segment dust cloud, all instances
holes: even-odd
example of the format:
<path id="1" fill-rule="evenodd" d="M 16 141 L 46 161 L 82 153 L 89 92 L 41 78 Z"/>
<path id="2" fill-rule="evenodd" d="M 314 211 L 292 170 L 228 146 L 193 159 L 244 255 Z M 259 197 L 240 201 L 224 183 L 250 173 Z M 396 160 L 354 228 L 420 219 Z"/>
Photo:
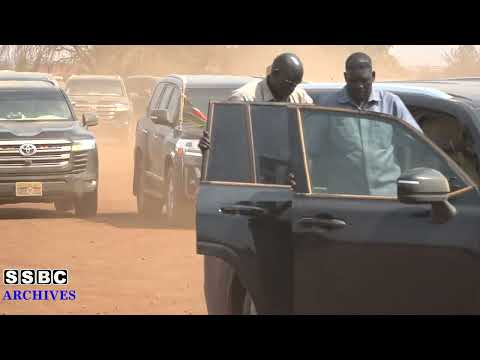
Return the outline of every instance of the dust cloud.
<path id="1" fill-rule="evenodd" d="M 177 45 L 159 46 L 112 45 L 103 47 L 97 53 L 95 70 L 82 68 L 81 63 L 73 66 L 73 72 L 78 73 L 116 74 L 124 76 L 135 75 L 148 75 L 165 76 L 169 74 L 223 74 L 264 76 L 267 68 L 271 63 L 275 56 L 283 52 L 291 52 L 297 54 L 304 64 L 306 81 L 332 82 L 343 81 L 344 63 L 347 56 L 355 51 L 364 51 L 372 57 L 378 80 L 400 80 L 412 78 L 412 73 L 401 66 L 395 57 L 387 52 L 378 51 L 378 46 L 294 45 L 243 45 L 239 46 L 211 45 Z"/>

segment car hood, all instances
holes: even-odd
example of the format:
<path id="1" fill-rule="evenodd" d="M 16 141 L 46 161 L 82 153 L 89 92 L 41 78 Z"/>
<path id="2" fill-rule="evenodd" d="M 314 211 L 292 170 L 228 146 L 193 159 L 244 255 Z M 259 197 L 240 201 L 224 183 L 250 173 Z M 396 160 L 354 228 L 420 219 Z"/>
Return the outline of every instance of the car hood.
<path id="1" fill-rule="evenodd" d="M 14 139 L 18 137 L 23 137 L 43 139 L 50 138 L 48 139 L 62 138 L 79 135 L 89 135 L 91 134 L 76 121 L 26 121 L 22 122 L 18 121 L 0 121 L 0 141 L 5 140 Z"/>
<path id="2" fill-rule="evenodd" d="M 127 97 L 119 96 L 109 96 L 89 95 L 69 95 L 69 97 L 72 102 L 81 103 L 95 104 L 100 103 L 124 103 L 128 104 L 128 99 Z"/>

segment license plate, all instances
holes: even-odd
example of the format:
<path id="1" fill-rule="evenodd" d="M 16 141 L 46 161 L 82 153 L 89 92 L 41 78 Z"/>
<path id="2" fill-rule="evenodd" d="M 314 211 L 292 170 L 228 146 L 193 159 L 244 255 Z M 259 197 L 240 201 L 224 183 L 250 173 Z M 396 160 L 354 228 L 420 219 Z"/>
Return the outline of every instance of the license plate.
<path id="1" fill-rule="evenodd" d="M 41 182 L 17 182 L 16 185 L 16 196 L 42 196 L 43 194 L 43 187 Z"/>

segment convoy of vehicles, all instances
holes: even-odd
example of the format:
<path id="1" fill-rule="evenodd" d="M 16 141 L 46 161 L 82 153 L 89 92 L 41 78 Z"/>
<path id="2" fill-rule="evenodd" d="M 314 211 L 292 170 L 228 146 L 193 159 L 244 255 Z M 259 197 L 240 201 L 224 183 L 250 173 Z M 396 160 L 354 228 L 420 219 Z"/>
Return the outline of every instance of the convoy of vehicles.
<path id="1" fill-rule="evenodd" d="M 130 76 L 125 81 L 119 76 L 73 75 L 64 83 L 50 74 L 1 71 L 0 76 L 0 204 L 53 202 L 58 211 L 74 210 L 81 217 L 93 216 L 97 213 L 98 193 L 98 157 L 95 134 L 133 142 L 133 189 L 139 214 L 158 220 L 163 217 L 174 227 L 196 222 L 198 254 L 219 258 L 235 269 L 226 282 L 207 290 L 207 302 L 224 298 L 230 313 L 287 314 L 340 313 L 358 314 L 401 313 L 480 313 L 478 277 L 480 194 L 480 79 L 469 78 L 432 81 L 375 83 L 376 87 L 395 93 L 402 99 L 425 133 L 421 134 L 393 117 L 376 113 L 342 110 L 317 106 L 267 103 L 228 103 L 230 93 L 254 78 L 246 76 L 208 75 Z M 393 161 L 401 171 L 389 194 L 373 195 L 368 189 L 342 188 L 342 181 L 333 183 L 328 174 L 347 166 L 331 153 L 341 138 L 329 139 L 325 125 L 341 127 L 346 119 L 370 122 L 372 129 L 388 127 L 395 136 Z M 317 105 L 344 84 L 322 83 L 303 83 L 304 87 Z M 197 145 L 205 128 L 210 131 L 212 146 L 204 158 Z M 359 171 L 367 173 L 367 166 L 381 168 L 385 163 L 365 163 Z M 383 139 L 372 135 L 370 139 L 380 145 Z M 292 174 L 296 181 L 293 187 L 290 182 Z M 93 134 L 88 128 L 97 125 Z"/>

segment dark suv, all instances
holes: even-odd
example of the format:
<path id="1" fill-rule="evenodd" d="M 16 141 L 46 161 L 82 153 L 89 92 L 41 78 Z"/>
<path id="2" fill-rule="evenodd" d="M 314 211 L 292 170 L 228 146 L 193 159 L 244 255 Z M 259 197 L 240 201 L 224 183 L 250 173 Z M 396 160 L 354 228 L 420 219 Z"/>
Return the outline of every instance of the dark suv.
<path id="1" fill-rule="evenodd" d="M 77 120 L 70 102 L 63 90 L 45 81 L 0 81 L 0 204 L 28 202 L 36 203 L 53 202 L 58 211 L 67 211 L 74 208 L 78 216 L 94 216 L 97 211 L 98 158 L 95 138 L 87 128 L 97 124 L 96 115 L 88 113 L 84 115 L 81 122 Z"/>
<path id="2" fill-rule="evenodd" d="M 88 112 L 96 113 L 99 121 L 99 127 L 95 129 L 95 133 L 123 140 L 129 139 L 133 133 L 133 111 L 131 103 L 128 97 L 125 85 L 120 76 L 93 75 L 72 75 L 66 83 L 66 92 L 74 105 L 76 114 L 80 117 L 83 113 Z"/>
<path id="3" fill-rule="evenodd" d="M 212 146 L 205 154 L 197 203 L 197 253 L 216 260 L 205 264 L 205 294 L 209 313 L 218 314 L 475 314 L 480 313 L 480 244 L 479 240 L 480 192 L 477 184 L 450 156 L 426 136 L 399 119 L 378 113 L 302 105 L 270 103 L 233 103 L 220 102 L 211 104 L 208 123 Z M 466 103 L 443 108 L 462 119 L 471 112 Z M 423 94 L 423 110 L 440 102 Z M 353 124 L 368 130 L 355 137 Z M 309 92 L 315 96 L 320 86 L 312 85 Z M 296 183 L 290 181 L 292 173 Z M 433 117 L 441 122 L 446 119 Z"/>
<path id="4" fill-rule="evenodd" d="M 160 80 L 156 86 L 145 114 L 138 122 L 136 132 L 133 193 L 137 196 L 138 213 L 143 214 L 165 214 L 170 225 L 181 224 L 192 218 L 202 162 L 202 156 L 197 144 L 204 129 L 210 100 L 226 100 L 232 92 L 254 78 L 249 77 L 214 75 L 171 75 Z"/>

